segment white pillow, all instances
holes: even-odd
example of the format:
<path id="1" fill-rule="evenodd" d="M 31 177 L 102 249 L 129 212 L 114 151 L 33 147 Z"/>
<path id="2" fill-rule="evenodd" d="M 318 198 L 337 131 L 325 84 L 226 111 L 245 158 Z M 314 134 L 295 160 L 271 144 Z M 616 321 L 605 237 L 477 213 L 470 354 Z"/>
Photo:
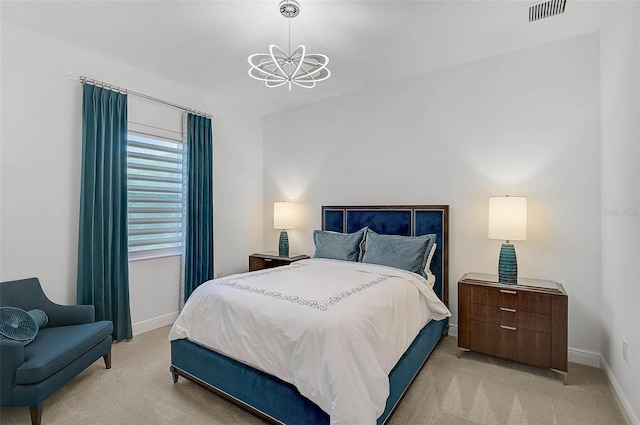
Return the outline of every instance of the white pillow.
<path id="1" fill-rule="evenodd" d="M 428 255 L 427 260 L 425 266 L 425 273 L 427 277 L 427 282 L 432 288 L 435 283 L 436 278 L 434 274 L 432 273 L 430 269 L 430 265 L 434 255 L 436 248 L 436 244 L 434 243 Z"/>
<path id="2" fill-rule="evenodd" d="M 426 271 L 427 279 L 426 277 L 427 283 L 432 289 L 434 285 L 436 280 L 436 278 L 434 274 L 433 274 L 428 270 Z"/>

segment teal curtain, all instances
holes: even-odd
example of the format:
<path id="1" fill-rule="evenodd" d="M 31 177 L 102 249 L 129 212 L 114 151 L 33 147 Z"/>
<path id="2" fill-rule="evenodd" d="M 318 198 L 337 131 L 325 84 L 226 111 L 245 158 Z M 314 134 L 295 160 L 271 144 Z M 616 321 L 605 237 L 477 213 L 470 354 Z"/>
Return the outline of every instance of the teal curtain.
<path id="1" fill-rule="evenodd" d="M 186 226 L 185 249 L 184 300 L 186 301 L 195 288 L 202 283 L 214 278 L 213 265 L 213 154 L 212 125 L 211 119 L 189 113 L 187 117 L 186 130 L 187 135 L 186 146 L 187 179 L 186 198 Z"/>
<path id="2" fill-rule="evenodd" d="M 96 320 L 112 320 L 114 330 L 113 337 L 115 341 L 133 338 L 130 314 L 127 231 L 127 95 L 86 83 L 83 87 L 82 116 L 82 158 L 78 256 L 77 291 L 77 303 L 95 305 Z"/>

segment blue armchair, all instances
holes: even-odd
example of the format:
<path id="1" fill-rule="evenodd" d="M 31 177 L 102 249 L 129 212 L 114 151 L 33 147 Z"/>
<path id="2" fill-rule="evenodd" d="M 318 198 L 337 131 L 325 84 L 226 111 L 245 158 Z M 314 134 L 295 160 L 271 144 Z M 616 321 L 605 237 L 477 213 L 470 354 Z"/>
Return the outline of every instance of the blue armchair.
<path id="1" fill-rule="evenodd" d="M 108 370 L 111 366 L 111 351 L 113 326 L 111 321 L 95 321 L 95 311 L 93 306 L 83 305 L 68 306 L 55 304 L 46 297 L 37 278 L 19 280 L 0 283 L 0 307 L 16 307 L 27 311 L 37 309 L 44 311 L 49 319 L 48 325 L 40 330 L 34 340 L 24 347 L 22 342 L 6 339 L 0 339 L 0 406 L 29 406 L 32 424 L 41 425 L 43 402 L 52 394 L 102 356 Z"/>

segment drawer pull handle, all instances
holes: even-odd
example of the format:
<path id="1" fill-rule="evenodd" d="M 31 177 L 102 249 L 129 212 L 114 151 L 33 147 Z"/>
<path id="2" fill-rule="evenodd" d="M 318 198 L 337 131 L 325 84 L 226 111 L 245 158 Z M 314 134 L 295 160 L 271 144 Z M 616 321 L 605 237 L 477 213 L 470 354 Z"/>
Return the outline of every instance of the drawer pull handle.
<path id="1" fill-rule="evenodd" d="M 506 290 L 501 289 L 500 292 L 502 293 L 516 295 L 517 293 L 516 291 Z"/>
<path id="2" fill-rule="evenodd" d="M 507 330 L 516 331 L 516 328 L 514 327 L 502 325 L 500 325 L 501 328 Z"/>
<path id="3" fill-rule="evenodd" d="M 500 307 L 500 310 L 503 311 L 514 313 L 516 312 L 516 309 L 507 308 L 503 307 Z"/>
<path id="4" fill-rule="evenodd" d="M 266 262 L 270 262 L 273 260 L 271 259 L 265 258 L 264 261 Z"/>

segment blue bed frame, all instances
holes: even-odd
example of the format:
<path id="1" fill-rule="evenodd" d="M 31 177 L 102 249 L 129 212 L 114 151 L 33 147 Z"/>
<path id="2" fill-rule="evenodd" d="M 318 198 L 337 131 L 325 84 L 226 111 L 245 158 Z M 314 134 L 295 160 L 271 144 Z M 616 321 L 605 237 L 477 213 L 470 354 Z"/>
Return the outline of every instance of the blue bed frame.
<path id="1" fill-rule="evenodd" d="M 246 408 L 271 423 L 294 425 L 329 425 L 329 416 L 315 404 L 300 394 L 293 385 L 182 338 L 171 342 L 171 372 L 175 383 L 181 375 Z M 326 206 L 322 208 L 322 229 L 350 233 L 367 225 L 378 233 L 414 236 L 435 233 L 437 246 L 430 268 L 436 277 L 434 291 L 447 304 L 448 298 L 448 205 L 430 206 Z M 440 321 L 431 321 L 423 328 L 389 375 L 390 391 L 385 410 L 376 422 L 381 425 L 386 422 L 426 360 L 442 337 L 448 333 L 448 318 Z"/>

